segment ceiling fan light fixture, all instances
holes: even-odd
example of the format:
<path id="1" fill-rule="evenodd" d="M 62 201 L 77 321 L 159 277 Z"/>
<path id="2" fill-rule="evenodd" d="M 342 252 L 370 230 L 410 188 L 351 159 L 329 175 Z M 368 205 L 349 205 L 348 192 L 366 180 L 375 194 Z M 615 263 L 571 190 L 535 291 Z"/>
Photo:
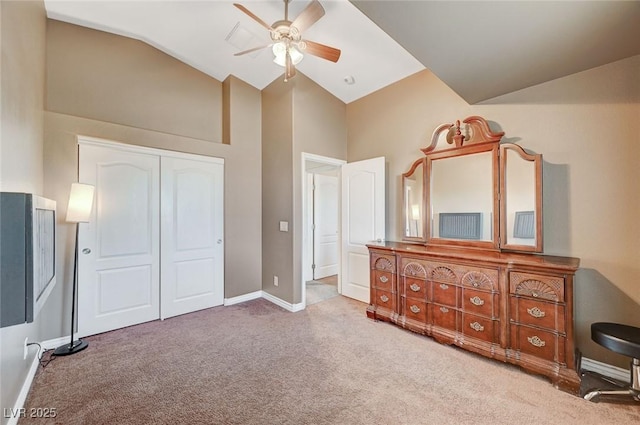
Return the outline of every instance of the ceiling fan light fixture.
<path id="1" fill-rule="evenodd" d="M 272 51 L 274 55 L 274 62 L 280 66 L 285 67 L 286 65 L 286 56 L 287 46 L 284 41 L 276 42 L 272 47 Z M 292 64 L 296 65 L 303 59 L 303 55 L 295 46 L 289 45 L 288 49 Z"/>

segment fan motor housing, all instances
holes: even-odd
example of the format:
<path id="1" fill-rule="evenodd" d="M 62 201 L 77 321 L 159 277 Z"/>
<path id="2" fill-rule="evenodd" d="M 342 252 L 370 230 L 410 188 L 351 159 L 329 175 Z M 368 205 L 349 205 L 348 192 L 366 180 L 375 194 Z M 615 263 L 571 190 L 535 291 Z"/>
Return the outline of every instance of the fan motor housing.
<path id="1" fill-rule="evenodd" d="M 286 20 L 281 20 L 274 22 L 271 26 L 274 30 L 270 32 L 272 40 L 277 41 L 283 38 L 288 38 L 293 41 L 300 41 L 301 37 L 300 33 L 297 28 L 291 26 L 292 21 Z"/>

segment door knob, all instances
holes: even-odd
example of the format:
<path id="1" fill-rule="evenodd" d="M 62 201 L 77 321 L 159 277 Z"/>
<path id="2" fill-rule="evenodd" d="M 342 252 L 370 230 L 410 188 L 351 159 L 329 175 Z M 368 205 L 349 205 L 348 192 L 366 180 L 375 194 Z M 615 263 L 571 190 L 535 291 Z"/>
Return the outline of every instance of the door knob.
<path id="1" fill-rule="evenodd" d="M 83 254 L 89 254 L 91 253 L 91 249 L 87 248 L 84 248 L 82 251 Z"/>

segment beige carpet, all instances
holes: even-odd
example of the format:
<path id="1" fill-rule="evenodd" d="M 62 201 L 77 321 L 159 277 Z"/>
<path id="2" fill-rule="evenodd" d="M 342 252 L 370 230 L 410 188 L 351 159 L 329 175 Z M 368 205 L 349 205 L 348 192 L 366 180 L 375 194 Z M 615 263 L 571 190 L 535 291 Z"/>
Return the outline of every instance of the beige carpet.
<path id="1" fill-rule="evenodd" d="M 533 425 L 556 424 L 596 425 L 640 423 L 640 406 L 589 402 L 555 389 L 546 379 L 526 374 L 516 367 L 493 361 L 403 330 L 389 324 L 368 320 L 365 315 L 365 305 L 342 297 L 335 297 L 308 307 L 304 312 L 290 313 L 264 300 L 256 300 L 229 307 L 219 307 L 166 320 L 153 322 L 88 338 L 89 348 L 73 356 L 56 358 L 44 369 L 39 369 L 25 407 L 55 407 L 59 416 L 54 420 L 24 418 L 19 424 L 352 424 L 529 424 Z"/>

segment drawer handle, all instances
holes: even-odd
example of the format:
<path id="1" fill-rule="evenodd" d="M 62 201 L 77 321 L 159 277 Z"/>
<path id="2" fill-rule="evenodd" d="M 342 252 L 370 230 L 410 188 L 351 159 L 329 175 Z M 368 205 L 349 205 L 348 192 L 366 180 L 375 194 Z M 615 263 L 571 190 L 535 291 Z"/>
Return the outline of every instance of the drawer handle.
<path id="1" fill-rule="evenodd" d="M 470 323 L 470 327 L 474 330 L 478 332 L 484 331 L 484 326 L 477 322 L 472 322 L 474 323 Z"/>
<path id="2" fill-rule="evenodd" d="M 532 337 L 527 337 L 529 343 L 536 347 L 538 347 L 540 348 L 545 346 L 546 344 L 544 340 L 541 340 L 538 336 L 534 336 Z"/>
<path id="3" fill-rule="evenodd" d="M 415 314 L 419 313 L 421 311 L 420 308 L 415 305 L 411 305 L 410 308 L 411 311 Z"/>
<path id="4" fill-rule="evenodd" d="M 449 309 L 445 307 L 440 307 L 440 311 L 443 313 L 448 313 L 449 311 Z"/>
<path id="5" fill-rule="evenodd" d="M 539 307 L 535 307 L 531 308 L 528 308 L 527 311 L 530 315 L 536 318 L 541 318 L 545 317 L 546 313 L 538 308 Z"/>
<path id="6" fill-rule="evenodd" d="M 383 283 L 387 283 L 389 279 L 385 276 L 382 276 L 378 279 Z"/>
<path id="7" fill-rule="evenodd" d="M 450 287 L 446 284 L 442 283 L 439 285 L 441 289 L 445 290 L 449 288 Z"/>
<path id="8" fill-rule="evenodd" d="M 389 301 L 389 297 L 385 295 L 382 295 L 381 297 L 380 295 L 380 299 L 385 303 Z"/>
<path id="9" fill-rule="evenodd" d="M 414 283 L 410 286 L 411 291 L 418 292 L 421 288 L 420 286 Z"/>
<path id="10" fill-rule="evenodd" d="M 475 297 L 470 298 L 470 302 L 475 305 L 478 306 L 482 306 L 486 302 L 477 296 L 473 296 Z"/>

